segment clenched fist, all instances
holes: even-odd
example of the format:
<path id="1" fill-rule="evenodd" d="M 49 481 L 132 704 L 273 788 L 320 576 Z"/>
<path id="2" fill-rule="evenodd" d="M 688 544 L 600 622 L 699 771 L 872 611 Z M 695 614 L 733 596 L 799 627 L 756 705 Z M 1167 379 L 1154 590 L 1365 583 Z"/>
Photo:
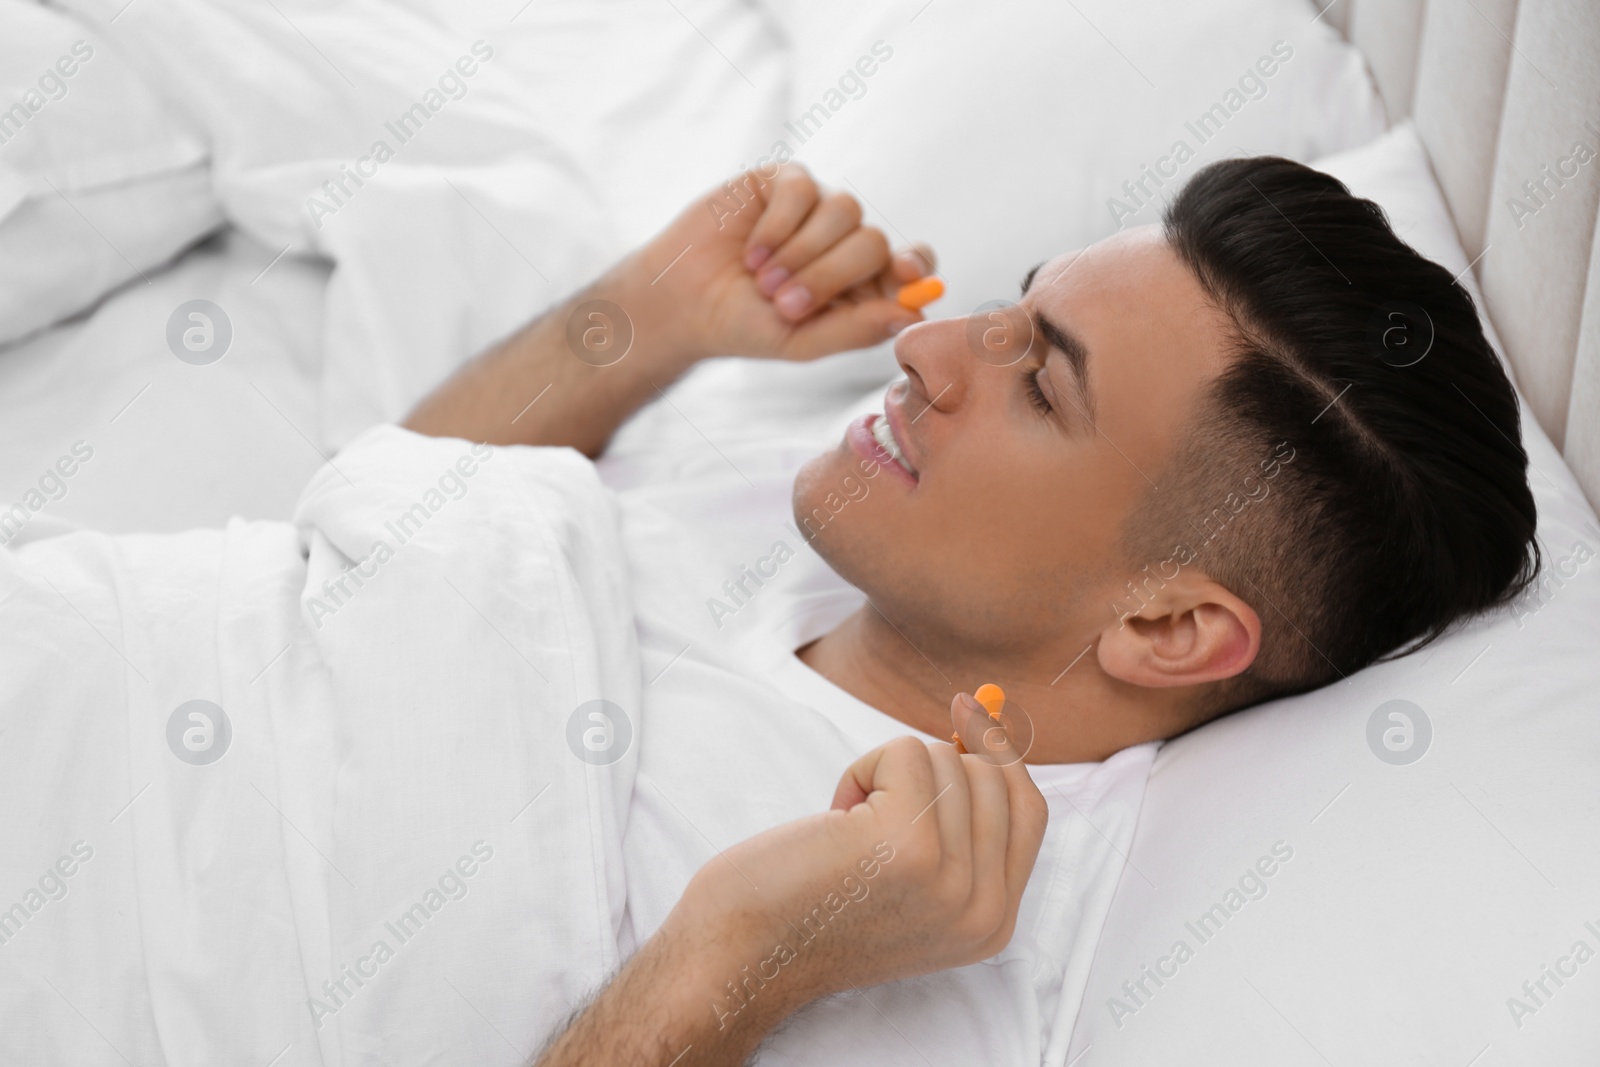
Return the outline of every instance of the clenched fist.
<path id="1" fill-rule="evenodd" d="M 863 755 L 842 777 L 829 811 L 775 828 L 728 849 L 698 872 L 661 931 L 678 943 L 734 947 L 722 968 L 738 988 L 750 967 L 761 981 L 762 1012 L 790 1010 L 830 993 L 978 962 L 1003 950 L 1013 934 L 1020 902 L 1043 838 L 1048 808 L 1010 739 L 965 693 L 952 702 L 951 717 L 970 753 L 906 736 Z M 712 1003 L 720 1022 L 736 1021 L 745 1006 L 721 989 Z"/>
<path id="2" fill-rule="evenodd" d="M 789 163 L 764 176 L 760 170 L 748 171 L 692 202 L 667 228 L 631 257 L 640 276 L 649 275 L 650 304 L 667 330 L 698 357 L 733 355 L 803 360 L 878 343 L 923 317 L 895 302 L 899 288 L 933 271 L 933 253 L 921 247 L 892 254 L 882 231 L 862 224 L 862 207 L 849 193 L 826 193 L 800 164 Z"/>

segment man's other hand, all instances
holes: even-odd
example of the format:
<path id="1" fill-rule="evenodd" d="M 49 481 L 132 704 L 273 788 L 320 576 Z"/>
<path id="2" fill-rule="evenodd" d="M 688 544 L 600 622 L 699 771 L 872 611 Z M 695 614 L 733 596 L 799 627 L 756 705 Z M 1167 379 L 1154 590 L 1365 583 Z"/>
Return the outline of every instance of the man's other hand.
<path id="1" fill-rule="evenodd" d="M 781 1015 L 823 995 L 978 962 L 999 953 L 1011 940 L 1022 895 L 1039 851 L 1047 819 L 1047 805 L 1006 733 L 962 693 L 952 704 L 951 715 L 969 754 L 943 743 L 927 744 L 906 736 L 863 755 L 841 778 L 830 811 L 778 827 L 734 846 L 701 869 L 665 925 L 685 943 L 735 947 L 704 1011 L 735 1016 L 747 1005 Z"/>
<path id="2" fill-rule="evenodd" d="M 567 1067 L 600 1062 L 673 1067 L 736 1067 L 787 1015 L 828 994 L 973 963 L 999 953 L 1012 939 L 1022 895 L 1042 842 L 1048 808 L 1003 727 L 989 720 L 971 696 L 959 694 L 950 713 L 967 752 L 905 736 L 864 755 L 843 774 L 829 811 L 774 828 L 727 849 L 699 870 L 664 923 L 598 996 L 538 1059 L 539 1067 Z"/>

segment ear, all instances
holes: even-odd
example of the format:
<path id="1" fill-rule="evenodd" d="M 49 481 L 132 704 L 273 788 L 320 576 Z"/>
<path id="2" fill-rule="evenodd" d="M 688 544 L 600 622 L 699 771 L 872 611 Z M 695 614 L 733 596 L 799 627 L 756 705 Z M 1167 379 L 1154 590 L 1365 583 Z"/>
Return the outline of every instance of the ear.
<path id="1" fill-rule="evenodd" d="M 1136 614 L 1124 617 L 1101 633 L 1096 655 L 1104 673 L 1130 684 L 1153 688 L 1188 686 L 1233 677 L 1251 666 L 1259 652 L 1261 625 L 1256 611 L 1216 581 L 1196 576 L 1196 580 L 1166 586 Z"/>

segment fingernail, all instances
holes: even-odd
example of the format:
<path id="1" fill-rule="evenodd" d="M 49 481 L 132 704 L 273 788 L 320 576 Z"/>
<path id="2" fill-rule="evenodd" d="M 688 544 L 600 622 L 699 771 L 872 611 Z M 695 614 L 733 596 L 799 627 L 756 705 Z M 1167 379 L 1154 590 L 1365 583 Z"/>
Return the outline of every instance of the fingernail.
<path id="1" fill-rule="evenodd" d="M 755 271 L 771 255 L 771 249 L 761 246 L 756 246 L 749 249 L 745 255 L 745 265 L 748 270 Z"/>
<path id="2" fill-rule="evenodd" d="M 780 266 L 771 266 L 762 271 L 757 275 L 758 289 L 763 295 L 770 296 L 790 277 L 790 271 Z"/>
<path id="3" fill-rule="evenodd" d="M 787 315 L 797 317 L 805 313 L 810 307 L 812 298 L 808 289 L 802 285 L 795 285 L 785 290 L 776 298 L 775 302 L 778 308 Z"/>
<path id="4" fill-rule="evenodd" d="M 970 713 L 984 713 L 982 705 L 977 702 L 974 697 L 969 694 L 963 692 L 958 694 L 957 698 L 964 710 Z"/>
<path id="5" fill-rule="evenodd" d="M 896 319 L 887 323 L 886 328 L 886 332 L 888 336 L 894 336 L 906 328 L 914 324 L 919 320 L 913 319 Z"/>

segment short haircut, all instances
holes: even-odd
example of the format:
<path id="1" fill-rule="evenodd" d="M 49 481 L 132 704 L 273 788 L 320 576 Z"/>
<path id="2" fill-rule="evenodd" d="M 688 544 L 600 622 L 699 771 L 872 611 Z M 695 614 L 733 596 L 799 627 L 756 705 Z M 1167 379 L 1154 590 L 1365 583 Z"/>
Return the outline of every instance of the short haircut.
<path id="1" fill-rule="evenodd" d="M 1513 600 L 1537 574 L 1536 518 L 1514 389 L 1484 333 L 1471 297 L 1446 269 L 1422 257 L 1396 236 L 1381 209 L 1330 176 L 1279 157 L 1254 157 L 1215 162 L 1196 173 L 1163 214 L 1165 238 L 1232 325 L 1233 360 L 1210 388 L 1174 461 L 1131 518 L 1124 540 L 1136 563 L 1169 558 L 1175 543 L 1193 547 L 1196 566 L 1256 609 L 1262 621 L 1262 646 L 1253 666 L 1207 693 L 1209 715 L 1325 685 L 1374 662 L 1426 646 L 1463 618 Z"/>

